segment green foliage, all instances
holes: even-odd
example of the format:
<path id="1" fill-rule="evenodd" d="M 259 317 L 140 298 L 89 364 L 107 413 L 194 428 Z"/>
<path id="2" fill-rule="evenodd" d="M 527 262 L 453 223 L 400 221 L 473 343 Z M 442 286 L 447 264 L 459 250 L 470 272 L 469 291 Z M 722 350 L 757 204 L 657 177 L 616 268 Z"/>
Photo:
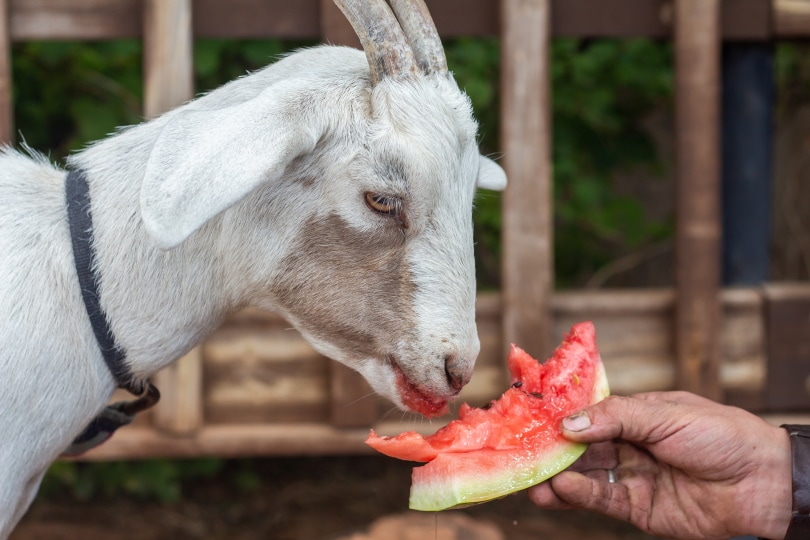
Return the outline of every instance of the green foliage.
<path id="1" fill-rule="evenodd" d="M 141 43 L 131 40 L 94 43 L 29 42 L 13 46 L 12 58 L 14 93 L 15 125 L 22 136 L 32 147 L 44 150 L 60 157 L 90 141 L 98 139 L 113 131 L 117 126 L 131 124 L 140 121 L 142 90 L 140 62 Z"/>
<path id="2" fill-rule="evenodd" d="M 555 262 L 558 287 L 579 284 L 600 267 L 619 255 L 670 234 L 670 227 L 665 223 L 654 221 L 645 214 L 642 202 L 620 194 L 614 187 L 616 173 L 640 167 L 645 168 L 650 182 L 662 172 L 657 150 L 642 122 L 653 112 L 668 109 L 672 92 L 671 52 L 669 45 L 642 40 L 606 40 L 584 43 L 573 40 L 560 40 L 554 43 L 552 55 L 554 201 L 555 223 Z"/>
<path id="3" fill-rule="evenodd" d="M 198 92 L 206 92 L 216 88 L 229 81 L 272 63 L 285 54 L 302 47 L 312 45 L 312 42 L 299 41 L 261 40 L 250 40 L 240 41 L 217 39 L 196 40 L 194 55 L 195 85 Z"/>
<path id="4" fill-rule="evenodd" d="M 183 481 L 212 478 L 222 471 L 223 460 L 209 458 L 184 461 L 150 460 L 135 462 L 116 462 L 84 463 L 60 461 L 53 464 L 46 475 L 41 488 L 41 496 L 48 497 L 68 495 L 81 500 L 104 496 L 118 496 L 123 495 L 169 503 L 181 500 Z"/>

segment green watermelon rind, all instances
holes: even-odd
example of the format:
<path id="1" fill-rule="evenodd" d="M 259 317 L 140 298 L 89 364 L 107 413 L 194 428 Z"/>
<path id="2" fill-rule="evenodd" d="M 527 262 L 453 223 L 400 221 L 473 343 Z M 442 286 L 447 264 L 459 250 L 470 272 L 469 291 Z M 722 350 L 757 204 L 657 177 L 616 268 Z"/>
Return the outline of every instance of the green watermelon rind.
<path id="1" fill-rule="evenodd" d="M 428 464 L 413 470 L 413 484 L 409 501 L 409 509 L 423 511 L 438 511 L 471 505 L 499 498 L 528 488 L 552 477 L 567 468 L 579 458 L 587 448 L 586 444 L 567 442 L 550 451 L 534 455 L 531 463 L 515 462 L 517 456 L 513 451 L 493 451 L 491 463 L 496 472 L 488 475 L 481 471 L 474 470 L 475 465 L 481 462 L 479 452 L 470 453 L 471 467 L 464 469 L 465 455 L 444 454 L 439 456 Z M 442 481 L 419 481 L 422 472 L 429 473 L 429 469 L 434 469 L 446 465 L 448 458 L 452 460 L 457 473 Z"/>
<path id="2" fill-rule="evenodd" d="M 467 506 L 495 499 L 523 490 L 547 480 L 566 469 L 584 453 L 589 445 L 562 440 L 559 444 L 545 451 L 530 453 L 522 453 L 511 450 L 498 450 L 440 454 L 433 460 L 425 465 L 413 469 L 409 509 L 423 511 L 438 511 Z M 597 373 L 590 404 L 600 401 L 609 395 L 609 386 L 603 364 L 599 359 L 596 369 Z M 479 469 L 484 460 L 489 460 L 487 468 L 491 473 L 487 474 Z"/>

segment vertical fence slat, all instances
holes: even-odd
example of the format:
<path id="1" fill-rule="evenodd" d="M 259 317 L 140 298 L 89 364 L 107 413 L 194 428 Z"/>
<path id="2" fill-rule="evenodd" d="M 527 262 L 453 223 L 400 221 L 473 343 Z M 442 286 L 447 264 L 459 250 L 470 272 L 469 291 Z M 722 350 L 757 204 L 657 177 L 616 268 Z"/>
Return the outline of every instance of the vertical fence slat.
<path id="1" fill-rule="evenodd" d="M 767 407 L 773 411 L 788 411 L 807 410 L 810 405 L 810 319 L 810 283 L 791 283 L 768 284 L 764 289 L 765 305 L 764 316 L 768 366 L 765 394 Z"/>
<path id="2" fill-rule="evenodd" d="M 144 5 L 144 78 L 145 82 L 144 113 L 149 118 L 156 116 L 179 105 L 193 97 L 193 42 L 191 12 L 191 0 L 145 0 Z"/>
<path id="3" fill-rule="evenodd" d="M 553 194 L 551 152 L 551 126 L 549 65 L 550 57 L 550 0 L 505 0 L 501 3 L 502 45 L 501 97 L 502 101 L 501 141 L 509 184 L 503 196 L 502 240 L 503 258 L 503 327 L 505 344 L 514 342 L 538 357 L 543 357 L 551 351 L 552 333 L 550 301 L 553 284 L 553 231 L 552 212 Z"/>
<path id="4" fill-rule="evenodd" d="M 359 373 L 335 361 L 330 361 L 330 420 L 333 426 L 348 428 L 353 427 L 367 427 L 378 419 L 377 401 L 374 397 L 370 386 Z M 348 21 L 334 4 L 333 0 L 320 0 L 321 14 L 320 18 L 322 37 L 324 41 L 333 44 L 360 47 L 359 40 Z"/>
<path id="5" fill-rule="evenodd" d="M 14 139 L 13 132 L 14 128 L 13 115 L 12 88 L 11 56 L 10 47 L 11 47 L 9 21 L 9 7 L 8 0 L 0 0 L 0 144 L 7 143 L 12 143 Z"/>
<path id="6" fill-rule="evenodd" d="M 151 118 L 179 105 L 193 97 L 193 45 L 191 0 L 146 0 L 144 4 L 144 115 Z M 158 428 L 176 435 L 190 434 L 199 429 L 203 424 L 202 399 L 202 358 L 201 349 L 197 347 L 173 364 L 157 374 L 155 380 L 162 393 L 161 401 L 154 411 L 153 421 Z"/>
<path id="7" fill-rule="evenodd" d="M 720 311 L 719 297 L 721 233 L 720 216 L 720 137 L 719 133 L 720 57 L 720 0 L 675 0 L 676 105 L 676 154 L 677 158 L 676 207 L 677 216 L 676 237 L 676 271 L 677 309 L 675 334 L 679 387 L 715 399 L 720 399 L 719 370 L 719 333 Z"/>

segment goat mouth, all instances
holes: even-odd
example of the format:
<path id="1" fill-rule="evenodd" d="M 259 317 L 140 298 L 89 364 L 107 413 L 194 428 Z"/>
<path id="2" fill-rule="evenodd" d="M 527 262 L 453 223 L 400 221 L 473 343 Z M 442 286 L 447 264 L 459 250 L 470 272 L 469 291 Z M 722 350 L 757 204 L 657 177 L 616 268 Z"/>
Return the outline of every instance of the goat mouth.
<path id="1" fill-rule="evenodd" d="M 419 413 L 428 418 L 444 415 L 449 411 L 447 398 L 431 396 L 425 393 L 416 385 L 408 379 L 400 367 L 394 362 L 392 366 L 396 377 L 396 385 L 399 392 L 400 398 L 405 406 L 409 409 Z"/>

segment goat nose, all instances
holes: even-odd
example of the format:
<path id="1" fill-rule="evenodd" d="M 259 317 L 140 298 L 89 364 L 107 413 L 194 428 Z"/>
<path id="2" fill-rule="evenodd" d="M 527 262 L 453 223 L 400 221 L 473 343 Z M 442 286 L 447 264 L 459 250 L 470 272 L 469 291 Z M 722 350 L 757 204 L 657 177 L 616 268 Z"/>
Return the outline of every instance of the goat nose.
<path id="1" fill-rule="evenodd" d="M 471 377 L 471 371 L 468 363 L 454 355 L 450 354 L 445 356 L 445 373 L 448 385 L 457 392 L 461 390 L 463 386 L 467 384 Z"/>

